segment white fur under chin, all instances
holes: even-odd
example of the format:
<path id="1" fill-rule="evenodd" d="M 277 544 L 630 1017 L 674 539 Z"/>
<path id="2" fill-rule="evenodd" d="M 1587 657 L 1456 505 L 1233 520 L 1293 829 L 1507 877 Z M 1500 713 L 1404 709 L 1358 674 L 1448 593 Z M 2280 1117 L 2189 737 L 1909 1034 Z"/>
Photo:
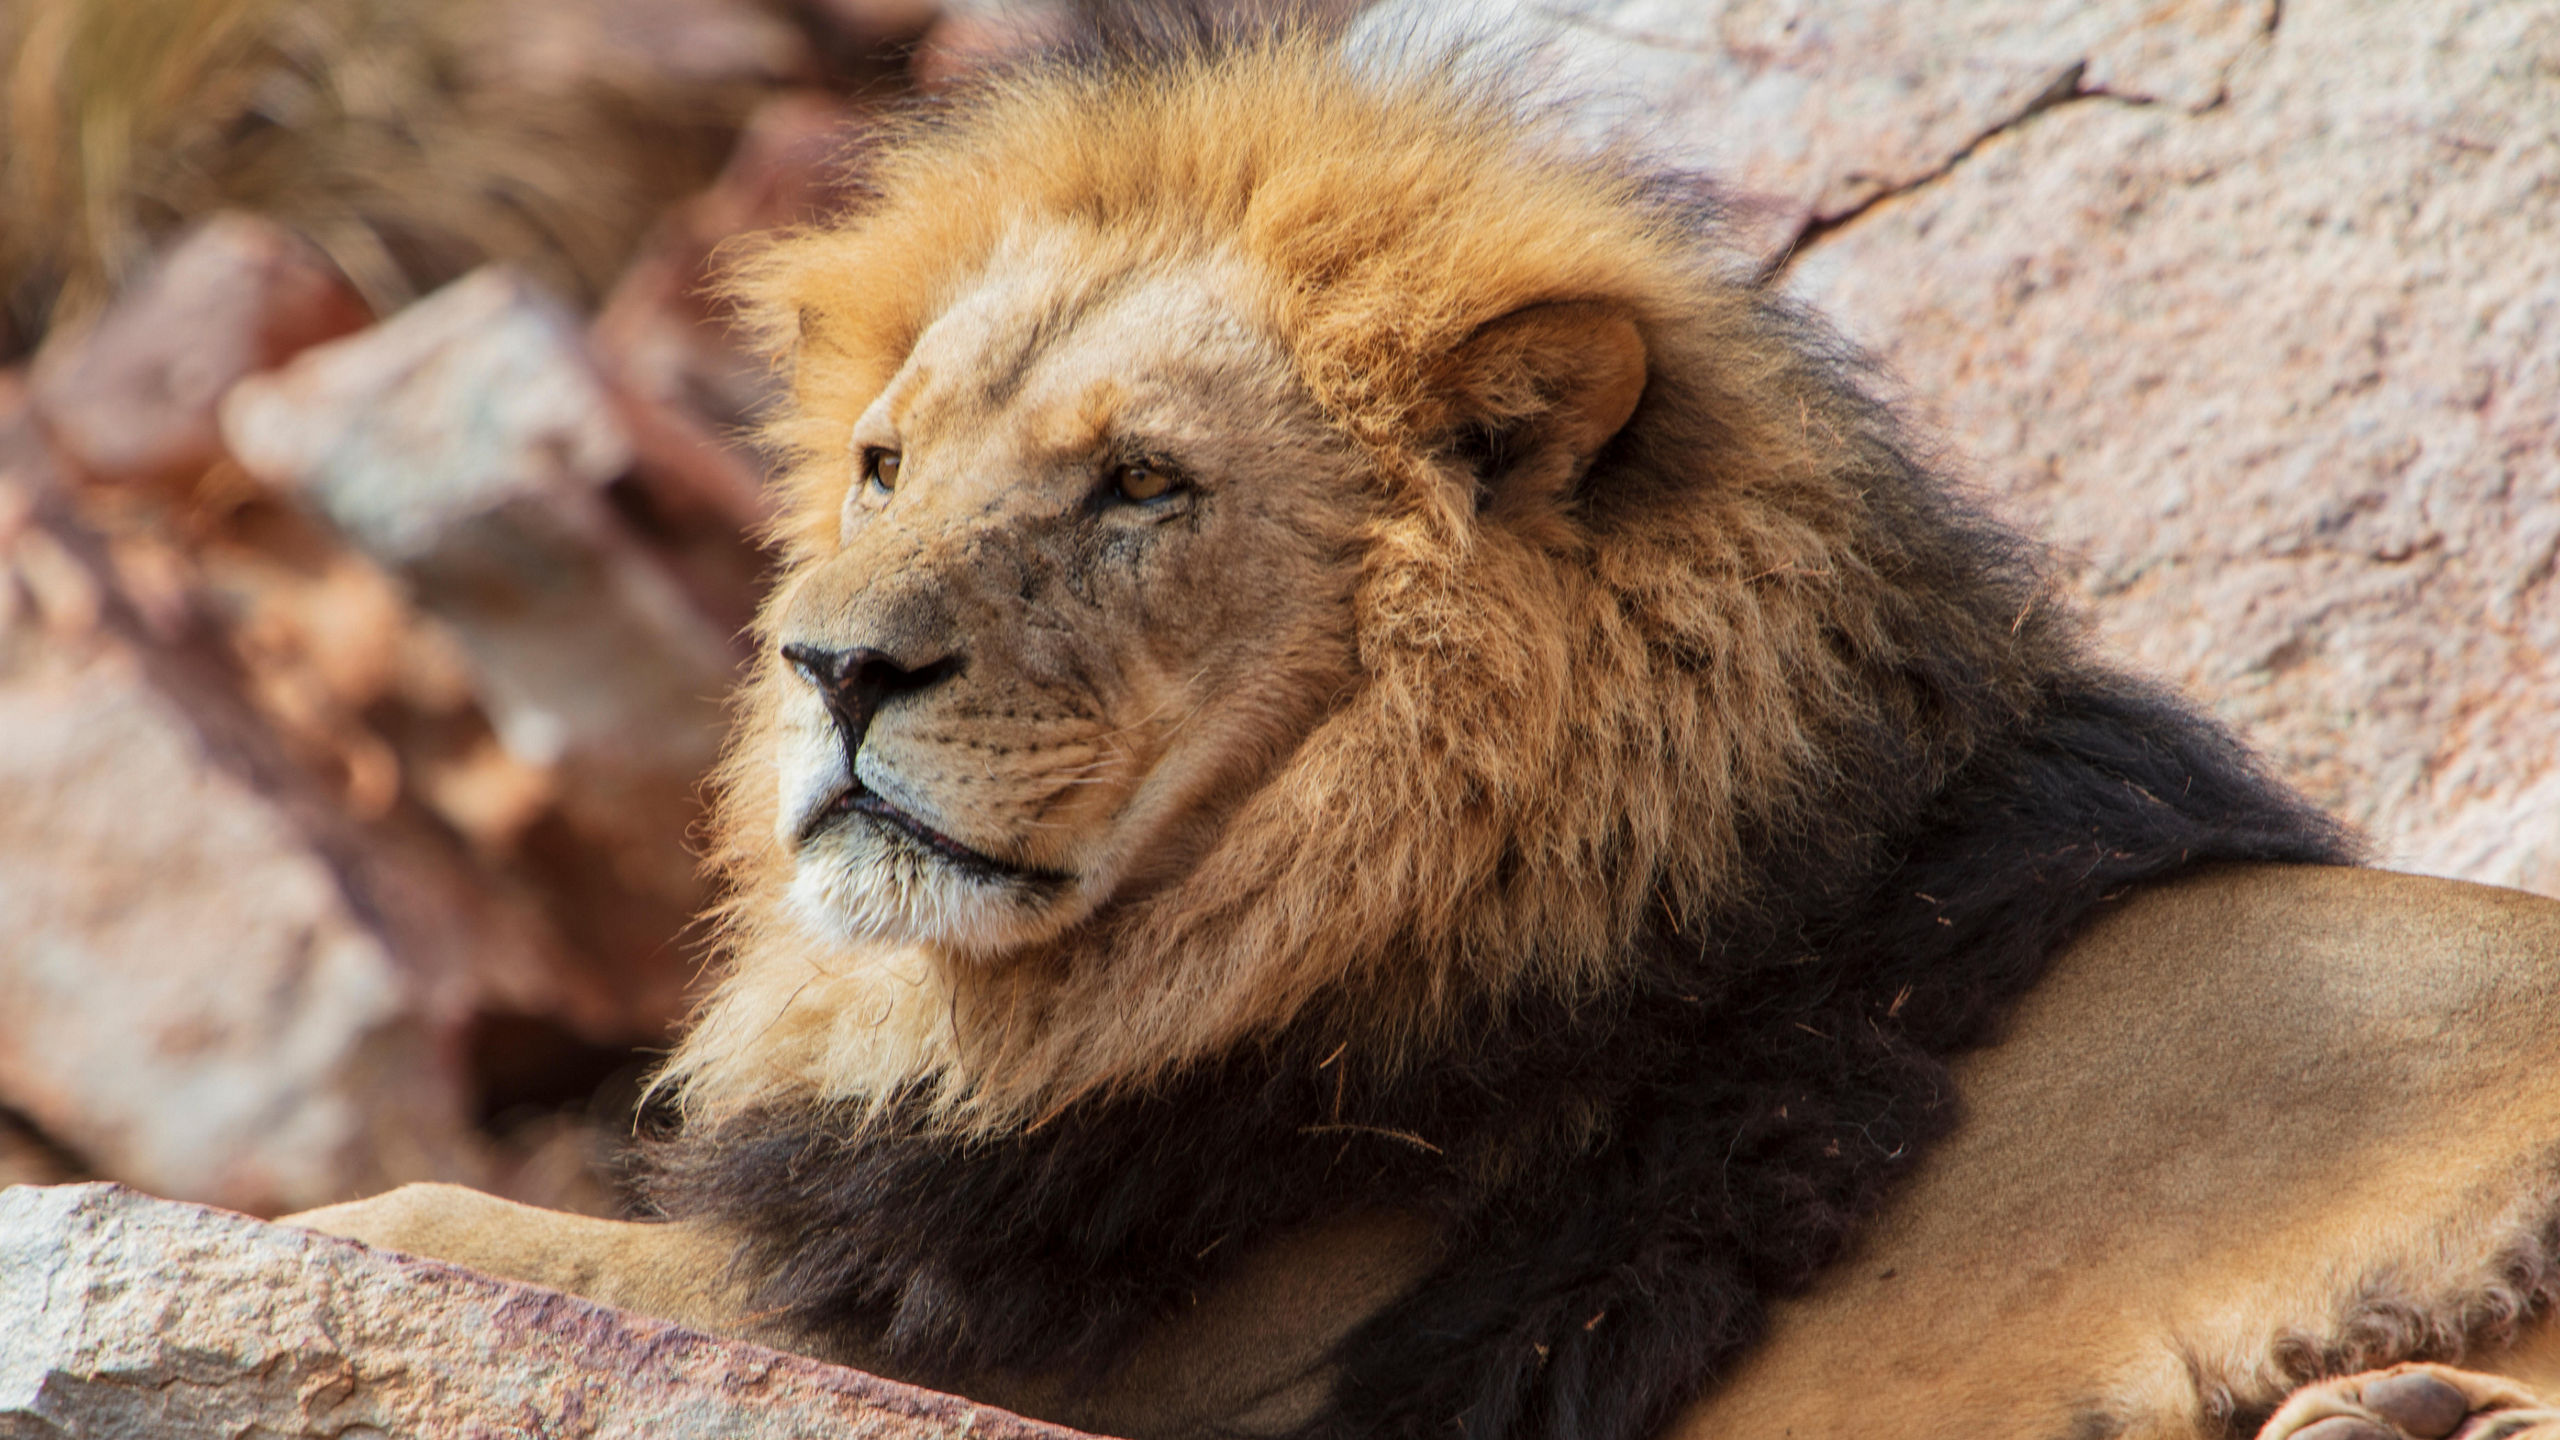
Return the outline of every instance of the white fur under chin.
<path id="1" fill-rule="evenodd" d="M 978 876 L 923 856 L 874 832 L 867 821 L 855 819 L 801 850 L 787 894 L 789 913 L 818 947 L 864 947 L 884 942 L 929 944 L 968 954 L 991 954 L 1045 937 L 1061 927 L 1057 901 L 1035 899 L 1006 881 Z"/>

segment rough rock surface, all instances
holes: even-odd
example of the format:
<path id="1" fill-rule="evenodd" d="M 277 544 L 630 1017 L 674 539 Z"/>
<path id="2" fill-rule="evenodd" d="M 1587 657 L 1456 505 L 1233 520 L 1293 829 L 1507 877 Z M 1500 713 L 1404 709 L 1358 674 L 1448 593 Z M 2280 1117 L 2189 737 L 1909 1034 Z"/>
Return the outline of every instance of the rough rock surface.
<path id="1" fill-rule="evenodd" d="M 1393 0 L 1371 14 L 1372 33 L 1389 42 L 1416 28 L 1436 45 L 1446 31 L 1492 35 L 1504 53 L 1535 53 L 1538 93 L 1566 93 L 1596 127 L 1632 127 L 1645 142 L 1706 170 L 1731 195 L 1749 244 L 1774 258 L 1806 227 L 1834 224 L 1879 196 L 1938 174 L 1991 131 L 2069 95 L 2093 91 L 2192 111 L 2219 103 L 2228 69 L 2273 24 L 2274 0 L 2096 0 L 2059 6 L 2042 0 L 1968 0 L 1961 4 L 1911 4 L 1901 0 L 1503 0 L 1469 5 Z"/>
<path id="2" fill-rule="evenodd" d="M 602 1440 L 756 1440 L 824 1436 L 877 1440 L 1074 1440 L 1075 1433 L 833 1366 L 713 1338 L 562 1295 L 188 1204 L 152 1200 L 110 1185 L 0 1191 L 0 1440 L 168 1440 L 198 1436 L 272 1437 L 574 1435 Z"/>

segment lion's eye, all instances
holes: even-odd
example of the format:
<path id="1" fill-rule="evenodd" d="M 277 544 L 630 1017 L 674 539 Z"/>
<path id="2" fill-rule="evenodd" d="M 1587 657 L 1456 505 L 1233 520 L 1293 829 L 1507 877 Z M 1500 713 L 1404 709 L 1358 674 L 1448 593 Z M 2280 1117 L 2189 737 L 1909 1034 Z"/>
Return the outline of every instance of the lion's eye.
<path id="1" fill-rule="evenodd" d="M 862 455 L 861 468 L 864 478 L 883 492 L 894 491 L 898 480 L 901 458 L 899 452 L 877 448 L 866 448 Z"/>
<path id="2" fill-rule="evenodd" d="M 1163 469 L 1143 464 L 1132 464 L 1119 467 L 1113 474 L 1115 494 L 1124 501 L 1144 503 L 1161 499 L 1175 491 L 1180 484 L 1171 473 Z"/>

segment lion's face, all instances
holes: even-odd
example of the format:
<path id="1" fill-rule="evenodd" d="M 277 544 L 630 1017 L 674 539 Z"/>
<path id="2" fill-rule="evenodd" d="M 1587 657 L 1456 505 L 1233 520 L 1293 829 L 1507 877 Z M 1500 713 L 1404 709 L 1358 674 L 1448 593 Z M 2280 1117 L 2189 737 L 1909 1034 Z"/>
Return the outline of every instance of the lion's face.
<path id="1" fill-rule="evenodd" d="M 1678 243 L 1651 192 L 1569 150 L 1519 143 L 1464 85 L 1385 94 L 1323 52 L 1287 48 L 1117 81 L 1046 70 L 1013 77 L 878 151 L 865 204 L 836 224 L 782 235 L 741 265 L 732 289 L 792 378 L 771 420 L 787 573 L 759 623 L 765 652 L 716 788 L 725 975 L 665 1073 L 695 1118 L 807 1097 L 872 1104 L 924 1092 L 951 1126 L 1000 1129 L 1292 1030 L 1383 1071 L 1427 1050 L 1483 996 L 1594 993 L 1621 980 L 1645 928 L 1702 911 L 1744 883 L 1750 827 L 1789 821 L 1828 736 L 1893 722 L 1860 655 L 1891 652 L 1866 489 L 1862 412 L 1772 329 L 1788 322 Z"/>
<path id="2" fill-rule="evenodd" d="M 1116 272 L 1059 238 L 1023 241 L 924 330 L 895 376 L 851 425 L 833 550 L 802 565 L 776 610 L 775 840 L 790 857 L 790 909 L 820 938 L 916 940 L 983 954 L 1051 936 L 1114 898 L 1181 875 L 1240 798 L 1295 746 L 1351 677 L 1352 540 L 1361 512 L 1350 447 L 1325 424 L 1274 341 L 1243 312 L 1238 275 L 1213 263 Z"/>

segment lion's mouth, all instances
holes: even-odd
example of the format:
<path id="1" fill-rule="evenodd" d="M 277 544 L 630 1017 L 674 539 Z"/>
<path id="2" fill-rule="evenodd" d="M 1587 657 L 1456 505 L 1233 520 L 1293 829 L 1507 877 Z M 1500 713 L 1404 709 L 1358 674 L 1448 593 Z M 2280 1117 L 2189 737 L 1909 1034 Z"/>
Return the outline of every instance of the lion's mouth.
<path id="1" fill-rule="evenodd" d="M 973 848 L 935 829 L 855 779 L 843 790 L 813 812 L 803 824 L 797 841 L 804 846 L 816 837 L 861 815 L 885 834 L 977 878 L 1016 884 L 1057 885 L 1071 878 L 1061 873 L 1007 862 Z"/>

